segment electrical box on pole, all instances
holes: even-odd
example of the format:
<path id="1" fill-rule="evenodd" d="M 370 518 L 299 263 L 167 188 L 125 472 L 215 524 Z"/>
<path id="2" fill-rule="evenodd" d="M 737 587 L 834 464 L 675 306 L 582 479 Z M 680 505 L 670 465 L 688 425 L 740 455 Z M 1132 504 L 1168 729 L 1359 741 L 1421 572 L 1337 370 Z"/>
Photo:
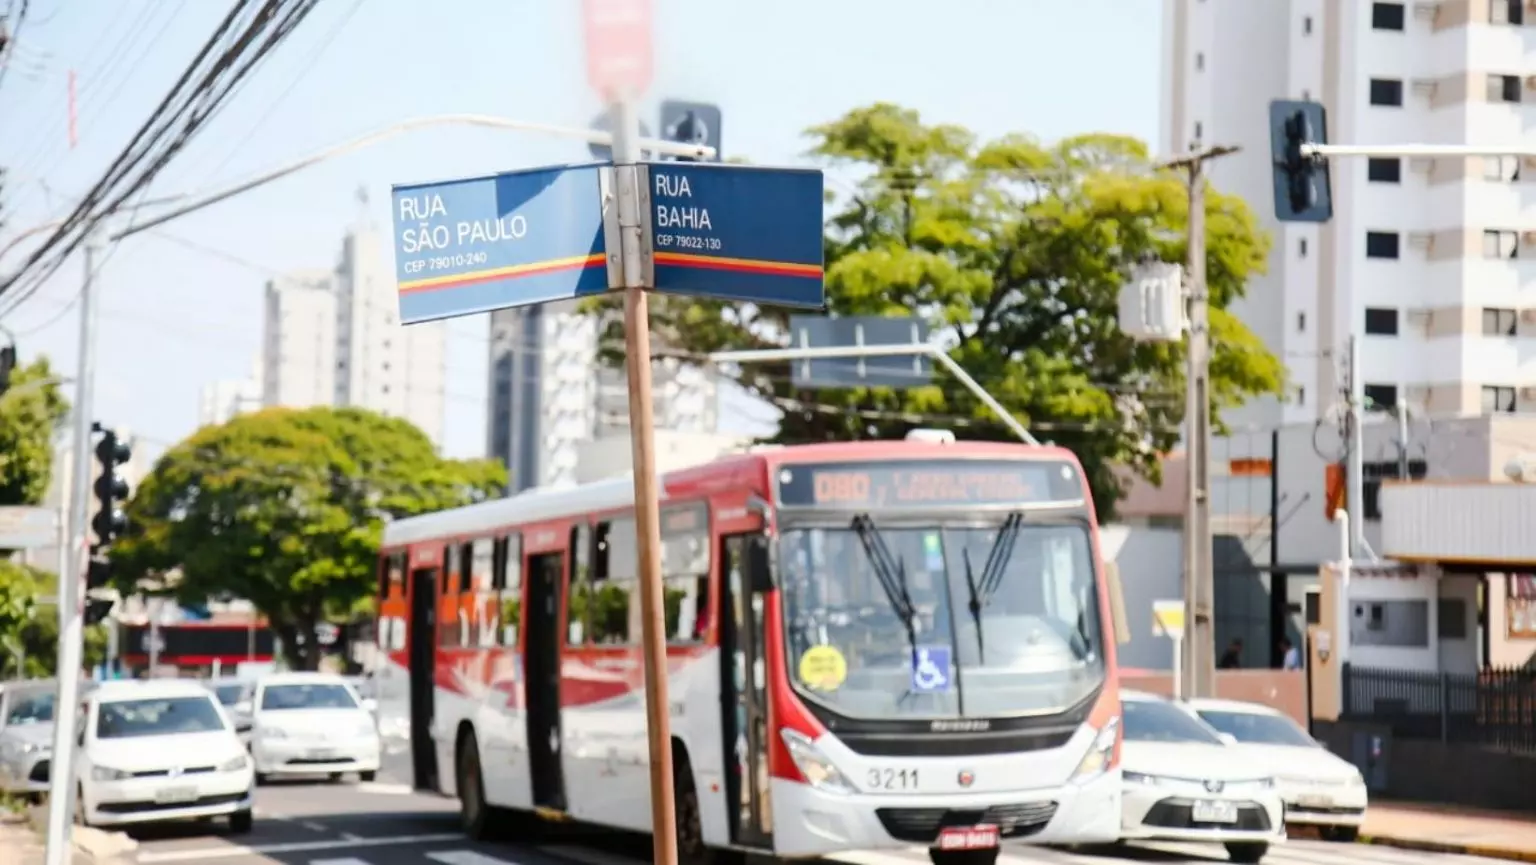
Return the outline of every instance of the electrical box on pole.
<path id="1" fill-rule="evenodd" d="M 1137 341 L 1180 341 L 1187 324 L 1186 305 L 1182 266 L 1172 263 L 1153 261 L 1138 266 L 1130 278 L 1121 287 L 1119 295 L 1119 324 L 1122 331 Z"/>
<path id="2" fill-rule="evenodd" d="M 1318 154 L 1303 152 L 1305 145 L 1327 145 L 1326 112 L 1320 103 L 1307 101 L 1277 100 L 1270 103 L 1270 123 L 1276 219 L 1286 222 L 1327 222 L 1332 216 L 1331 184 L 1327 158 Z"/>

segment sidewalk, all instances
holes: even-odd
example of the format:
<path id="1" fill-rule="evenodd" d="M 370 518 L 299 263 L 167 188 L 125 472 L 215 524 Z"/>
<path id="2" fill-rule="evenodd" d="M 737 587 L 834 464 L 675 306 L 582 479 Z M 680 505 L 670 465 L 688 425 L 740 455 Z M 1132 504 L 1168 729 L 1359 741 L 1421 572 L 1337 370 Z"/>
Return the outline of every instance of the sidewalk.
<path id="1" fill-rule="evenodd" d="M 45 850 L 42 836 L 35 827 L 35 814 L 0 814 L 0 862 L 4 865 L 43 865 Z M 128 865 L 135 861 L 136 845 L 131 845 L 108 833 L 76 827 L 74 848 L 71 859 L 72 865 Z"/>
<path id="2" fill-rule="evenodd" d="M 1470 855 L 1532 863 L 1536 863 L 1536 815 L 1473 810 L 1448 806 L 1371 802 L 1359 839 L 1361 842 L 1423 851 Z"/>

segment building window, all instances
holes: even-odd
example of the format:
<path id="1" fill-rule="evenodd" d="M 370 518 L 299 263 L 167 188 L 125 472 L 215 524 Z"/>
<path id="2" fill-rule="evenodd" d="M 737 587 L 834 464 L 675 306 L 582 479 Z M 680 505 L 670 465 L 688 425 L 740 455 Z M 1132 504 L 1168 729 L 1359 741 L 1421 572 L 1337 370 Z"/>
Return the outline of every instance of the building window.
<path id="1" fill-rule="evenodd" d="M 1491 0 L 1490 7 L 1490 23 L 1518 26 L 1523 24 L 1523 15 L 1524 5 L 1523 0 Z"/>
<path id="2" fill-rule="evenodd" d="M 1354 600 L 1352 605 L 1350 624 L 1350 642 L 1357 646 L 1425 647 L 1429 646 L 1429 602 L 1425 600 Z"/>
<path id="3" fill-rule="evenodd" d="M 1399 311 L 1394 308 L 1366 308 L 1365 313 L 1365 334 L 1372 335 L 1395 336 L 1399 334 Z"/>
<path id="4" fill-rule="evenodd" d="M 1203 139 L 1203 125 L 1200 121 L 1196 121 L 1194 125 L 1194 138 L 1197 142 Z"/>
<path id="5" fill-rule="evenodd" d="M 1397 158 L 1369 158 L 1367 167 L 1367 173 L 1369 182 L 1392 183 L 1401 183 L 1401 160 Z"/>
<path id="6" fill-rule="evenodd" d="M 1306 312 L 1298 312 L 1296 318 L 1296 327 L 1298 333 L 1305 333 L 1306 329 Z"/>
<path id="7" fill-rule="evenodd" d="M 1405 4 L 1390 2 L 1374 2 L 1372 6 L 1372 28 L 1376 30 L 1393 31 L 1403 31 L 1405 27 Z"/>
<path id="8" fill-rule="evenodd" d="M 1506 574 L 1505 590 L 1507 621 L 1507 637 L 1526 639 L 1536 638 L 1536 577 L 1529 574 Z"/>
<path id="9" fill-rule="evenodd" d="M 1520 180 L 1520 157 L 1508 156 L 1492 157 L 1486 156 L 1482 158 L 1484 179 L 1493 182 L 1511 182 Z"/>
<path id="10" fill-rule="evenodd" d="M 1363 389 L 1366 402 L 1366 411 L 1371 412 L 1388 411 L 1396 406 L 1398 389 L 1396 385 L 1366 383 Z"/>
<path id="11" fill-rule="evenodd" d="M 1371 231 L 1366 234 L 1366 257 L 1378 259 L 1399 259 L 1400 236 L 1397 232 L 1381 232 Z"/>
<path id="12" fill-rule="evenodd" d="M 1517 231 L 1490 229 L 1483 232 L 1483 257 L 1491 259 L 1512 259 L 1518 257 L 1519 247 Z"/>
<path id="13" fill-rule="evenodd" d="M 1399 107 L 1403 106 L 1403 81 L 1399 79 L 1385 79 L 1371 78 L 1369 84 L 1369 103 L 1374 106 Z"/>
<path id="14" fill-rule="evenodd" d="M 1298 253 L 1300 258 L 1305 258 L 1308 254 L 1308 240 L 1305 238 L 1300 238 L 1298 242 Z"/>
<path id="15" fill-rule="evenodd" d="M 1313 31 L 1313 18 L 1310 16 L 1304 16 L 1302 24 L 1303 35 L 1311 35 Z"/>
<path id="16" fill-rule="evenodd" d="M 1486 82 L 1486 94 L 1488 102 L 1517 103 L 1522 102 L 1522 83 L 1520 77 L 1512 75 L 1488 74 Z"/>
<path id="17" fill-rule="evenodd" d="M 1482 333 L 1486 336 L 1516 336 L 1517 322 L 1516 311 L 1512 309 L 1490 308 L 1483 308 L 1482 313 Z"/>
<path id="18" fill-rule="evenodd" d="M 1441 639 L 1463 640 L 1467 638 L 1467 612 L 1465 600 L 1458 598 L 1439 598 L 1437 606 L 1437 636 Z"/>
<path id="19" fill-rule="evenodd" d="M 1205 60 L 1203 52 L 1197 52 L 1195 56 L 1195 60 L 1194 64 L 1196 71 L 1203 71 L 1205 67 Z"/>
<path id="20" fill-rule="evenodd" d="M 1505 413 L 1514 413 L 1516 409 L 1516 388 L 1508 386 L 1482 386 L 1481 391 L 1482 414 Z"/>
<path id="21" fill-rule="evenodd" d="M 1296 385 L 1296 397 L 1295 401 L 1298 406 L 1304 406 L 1306 403 L 1306 390 L 1304 385 Z"/>

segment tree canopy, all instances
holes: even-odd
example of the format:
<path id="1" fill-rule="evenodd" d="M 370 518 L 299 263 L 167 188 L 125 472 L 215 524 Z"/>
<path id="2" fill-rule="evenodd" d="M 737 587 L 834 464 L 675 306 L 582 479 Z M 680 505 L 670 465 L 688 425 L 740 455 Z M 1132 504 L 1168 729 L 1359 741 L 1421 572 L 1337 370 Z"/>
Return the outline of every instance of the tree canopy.
<path id="1" fill-rule="evenodd" d="M 809 132 L 812 155 L 827 165 L 829 177 L 825 245 L 827 311 L 835 315 L 920 316 L 954 359 L 1038 437 L 1073 449 L 1083 462 L 1102 513 L 1109 515 L 1122 491 L 1112 468 L 1120 463 L 1156 480 L 1159 456 L 1177 443 L 1183 412 L 1183 346 L 1134 342 L 1117 327 L 1118 290 L 1135 265 L 1148 257 L 1181 263 L 1186 259 L 1187 186 L 1180 175 L 1154 167 L 1144 143 L 1122 136 L 1090 133 L 1048 145 L 1021 134 L 986 142 L 957 126 L 925 124 L 916 112 L 884 103 L 856 109 Z M 792 386 L 788 363 L 742 366 L 740 382 L 785 410 L 776 443 L 898 437 L 917 425 L 953 425 L 967 438 L 1008 439 L 1013 436 L 959 383 L 937 371 L 931 383 L 909 388 L 800 389 Z M 1227 308 L 1265 264 L 1270 243 L 1243 200 L 1210 189 L 1206 196 L 1207 281 L 1211 302 L 1213 423 L 1220 425 L 1220 410 L 1283 388 L 1284 367 Z M 770 348 L 785 345 L 789 311 L 658 295 L 652 308 L 656 343 L 686 356 L 727 349 Z M 605 357 L 620 360 L 617 323 L 607 333 Z"/>
<path id="2" fill-rule="evenodd" d="M 426 435 L 407 421 L 356 408 L 319 407 L 306 409 L 275 408 L 237 417 L 222 425 L 205 427 L 161 456 L 127 505 L 128 533 L 113 546 L 113 578 L 125 592 L 142 588 L 146 580 L 189 604 L 229 596 L 247 598 L 269 619 L 293 667 L 312 670 L 318 661 L 313 635 L 315 625 L 330 618 L 347 618 L 366 606 L 376 590 L 377 553 L 385 520 L 467 504 L 503 494 L 507 480 L 501 464 L 486 460 L 464 461 L 440 458 Z"/>
<path id="3" fill-rule="evenodd" d="M 36 678 L 56 675 L 58 632 L 57 607 L 51 603 L 41 603 L 42 598 L 57 594 L 57 580 L 54 574 L 9 560 L 0 560 L 0 677 Z M 84 629 L 84 666 L 89 667 L 101 662 L 105 655 L 107 638 L 105 625 L 95 625 Z"/>
<path id="4" fill-rule="evenodd" d="M 46 356 L 39 356 L 29 364 L 19 366 L 12 371 L 9 390 L 0 395 L 0 506 L 37 505 L 46 497 L 52 478 L 56 432 L 69 414 L 69 404 L 62 393 L 57 376 Z"/>

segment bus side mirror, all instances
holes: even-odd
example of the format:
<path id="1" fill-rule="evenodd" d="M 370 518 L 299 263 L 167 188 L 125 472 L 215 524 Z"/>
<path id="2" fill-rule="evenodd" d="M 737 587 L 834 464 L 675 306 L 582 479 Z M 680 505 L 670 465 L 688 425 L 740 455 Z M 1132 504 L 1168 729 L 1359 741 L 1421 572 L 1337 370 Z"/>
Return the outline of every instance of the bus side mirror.
<path id="1" fill-rule="evenodd" d="M 1129 644 L 1131 638 L 1119 570 L 1116 562 L 1104 562 L 1104 568 L 1109 597 L 1114 635 L 1117 645 Z"/>
<path id="2" fill-rule="evenodd" d="M 752 592 L 760 594 L 774 589 L 769 551 L 769 541 L 766 535 L 751 536 L 745 545 L 744 564 L 748 584 Z"/>

